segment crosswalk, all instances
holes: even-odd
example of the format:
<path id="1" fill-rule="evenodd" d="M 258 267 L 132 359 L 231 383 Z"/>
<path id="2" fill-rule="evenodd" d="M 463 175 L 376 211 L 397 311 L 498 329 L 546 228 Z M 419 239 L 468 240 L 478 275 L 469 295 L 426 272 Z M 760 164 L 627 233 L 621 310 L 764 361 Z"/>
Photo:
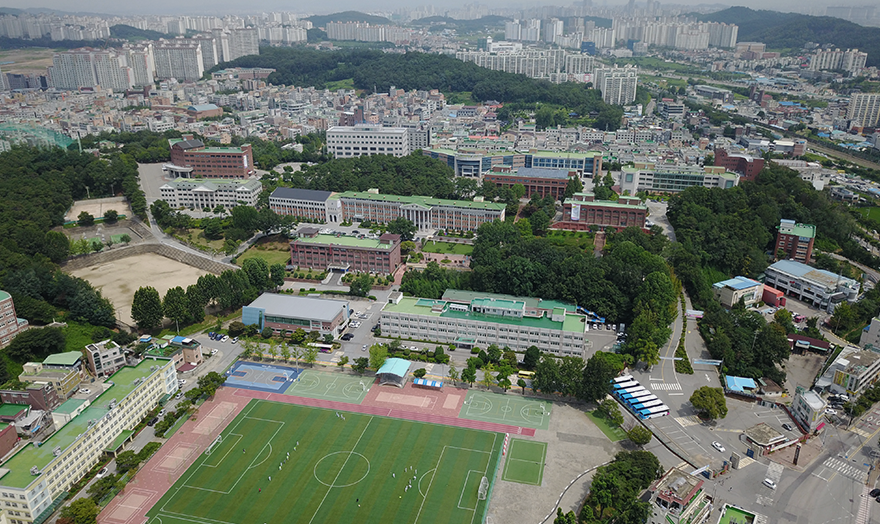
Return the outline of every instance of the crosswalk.
<path id="1" fill-rule="evenodd" d="M 774 462 L 770 462 L 766 475 L 766 478 L 778 483 L 781 477 L 785 467 L 781 464 Z"/>
<path id="2" fill-rule="evenodd" d="M 849 431 L 866 438 L 871 438 L 872 434 L 868 432 L 857 427 L 852 427 L 854 428 L 849 429 Z"/>
<path id="3" fill-rule="evenodd" d="M 684 428 L 687 427 L 701 424 L 699 417 L 695 416 L 683 416 L 679 417 L 674 417 L 675 421 Z"/>
<path id="4" fill-rule="evenodd" d="M 649 384 L 650 388 L 654 390 L 675 391 L 679 391 L 683 389 L 680 384 L 676 383 L 663 383 L 653 382 Z"/>
<path id="5" fill-rule="evenodd" d="M 855 524 L 867 524 L 869 519 L 870 509 L 870 505 L 872 501 L 872 498 L 868 496 L 869 490 L 869 486 L 863 486 L 863 491 L 860 500 L 859 509 L 855 520 Z"/>
<path id="6" fill-rule="evenodd" d="M 867 478 L 867 473 L 861 469 L 846 462 L 832 457 L 825 460 L 823 466 L 831 470 L 837 471 L 840 474 L 857 482 L 864 483 Z"/>

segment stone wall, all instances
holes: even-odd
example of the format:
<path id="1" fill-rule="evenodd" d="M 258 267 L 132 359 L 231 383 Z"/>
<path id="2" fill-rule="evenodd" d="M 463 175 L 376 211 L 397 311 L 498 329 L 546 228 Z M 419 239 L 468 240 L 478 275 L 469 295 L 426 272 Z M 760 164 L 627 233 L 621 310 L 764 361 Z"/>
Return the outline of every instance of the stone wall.
<path id="1" fill-rule="evenodd" d="M 209 258 L 193 254 L 168 245 L 153 243 L 147 243 L 115 248 L 100 252 L 87 255 L 82 255 L 68 260 L 62 265 L 63 269 L 69 272 L 92 266 L 111 262 L 125 258 L 150 253 L 154 253 L 165 257 L 215 274 L 219 274 L 228 269 L 240 269 L 236 266 L 213 260 Z"/>

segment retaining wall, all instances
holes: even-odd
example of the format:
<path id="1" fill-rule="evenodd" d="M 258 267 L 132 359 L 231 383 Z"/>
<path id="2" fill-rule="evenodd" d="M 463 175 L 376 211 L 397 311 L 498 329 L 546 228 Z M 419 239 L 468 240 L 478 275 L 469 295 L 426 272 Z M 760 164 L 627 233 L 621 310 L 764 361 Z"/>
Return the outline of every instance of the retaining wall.
<path id="1" fill-rule="evenodd" d="M 122 247 L 114 248 L 104 251 L 76 257 L 65 262 L 62 266 L 66 271 L 73 271 L 96 265 L 103 264 L 129 257 L 150 253 L 154 253 L 208 272 L 219 274 L 228 269 L 240 269 L 235 266 L 190 253 L 167 245 L 155 243 L 146 243 Z"/>

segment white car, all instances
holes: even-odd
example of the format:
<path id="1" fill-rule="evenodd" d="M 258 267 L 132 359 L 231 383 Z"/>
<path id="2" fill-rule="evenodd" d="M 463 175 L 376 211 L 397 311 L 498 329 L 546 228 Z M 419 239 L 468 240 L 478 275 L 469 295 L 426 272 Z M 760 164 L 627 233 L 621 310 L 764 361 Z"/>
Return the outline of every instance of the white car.
<path id="1" fill-rule="evenodd" d="M 836 410 L 832 409 L 826 409 L 825 412 L 825 414 L 830 415 L 837 415 L 838 412 Z"/>
<path id="2" fill-rule="evenodd" d="M 225 342 L 229 341 L 229 337 L 227 336 L 223 336 L 223 339 L 222 337 L 221 342 Z"/>
<path id="3" fill-rule="evenodd" d="M 179 381 L 179 386 L 181 387 L 185 385 L 186 385 L 187 381 L 188 380 L 182 379 L 180 380 Z"/>
<path id="4" fill-rule="evenodd" d="M 80 393 L 88 395 L 92 393 L 91 392 L 90 390 L 85 388 L 81 388 L 79 391 Z"/>
<path id="5" fill-rule="evenodd" d="M 211 350 L 211 355 L 213 355 L 217 354 L 218 350 L 219 349 L 214 348 L 212 349 Z"/>
<path id="6" fill-rule="evenodd" d="M 716 441 L 712 443 L 712 446 L 718 451 L 722 453 L 724 453 L 726 451 L 723 445 L 720 443 Z"/>
<path id="7" fill-rule="evenodd" d="M 239 338 L 238 337 L 234 337 L 231 341 L 233 344 L 237 344 L 239 340 Z"/>
<path id="8" fill-rule="evenodd" d="M 101 469 L 95 476 L 96 479 L 100 479 L 107 475 L 108 473 L 108 469 L 105 467 Z"/>
<path id="9" fill-rule="evenodd" d="M 775 490 L 777 486 L 776 482 L 768 478 L 763 479 L 763 484 L 769 488 Z"/>
<path id="10" fill-rule="evenodd" d="M 363 345 L 362 347 L 362 351 L 366 351 L 367 349 L 367 345 Z"/>
<path id="11" fill-rule="evenodd" d="M 183 394 L 181 393 L 177 393 L 174 398 L 176 400 L 180 400 L 183 396 Z"/>

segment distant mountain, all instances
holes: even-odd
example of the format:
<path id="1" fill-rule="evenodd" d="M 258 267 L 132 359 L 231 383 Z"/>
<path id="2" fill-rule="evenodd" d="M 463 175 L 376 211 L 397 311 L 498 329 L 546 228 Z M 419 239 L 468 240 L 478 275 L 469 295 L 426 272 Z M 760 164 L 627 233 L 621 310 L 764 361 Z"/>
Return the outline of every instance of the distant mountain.
<path id="1" fill-rule="evenodd" d="M 25 13 L 25 11 L 16 8 L 0 7 L 0 15 L 19 15 Z"/>
<path id="2" fill-rule="evenodd" d="M 156 40 L 160 38 L 169 38 L 169 35 L 151 30 L 145 30 L 130 26 L 121 24 L 110 26 L 110 31 L 111 37 L 126 40 Z"/>
<path id="3" fill-rule="evenodd" d="M 702 21 L 735 24 L 739 26 L 737 41 L 755 41 L 765 43 L 768 48 L 779 49 L 791 48 L 798 49 L 808 42 L 823 44 L 829 43 L 842 49 L 855 48 L 868 53 L 867 66 L 880 66 L 880 28 L 866 27 L 841 19 L 824 16 L 820 17 L 791 13 L 762 10 L 754 10 L 744 7 L 733 7 L 725 10 L 697 17 Z"/>
<path id="4" fill-rule="evenodd" d="M 105 13 L 79 12 L 71 12 L 48 8 L 33 8 L 21 9 L 5 7 L 0 7 L 0 15 L 42 14 L 70 15 L 85 16 L 109 17 L 112 16 Z"/>
<path id="5" fill-rule="evenodd" d="M 366 22 L 371 24 L 386 25 L 393 24 L 392 21 L 384 17 L 372 15 L 356 11 L 347 11 L 328 15 L 318 15 L 307 18 L 315 27 L 324 27 L 329 22 Z"/>
<path id="6" fill-rule="evenodd" d="M 485 32 L 491 30 L 503 29 L 505 22 L 510 20 L 510 18 L 494 15 L 489 15 L 478 19 L 468 20 L 462 20 L 441 16 L 435 16 L 414 20 L 411 25 L 418 26 L 441 26 L 451 29 L 455 29 L 461 33 L 476 33 Z"/>

